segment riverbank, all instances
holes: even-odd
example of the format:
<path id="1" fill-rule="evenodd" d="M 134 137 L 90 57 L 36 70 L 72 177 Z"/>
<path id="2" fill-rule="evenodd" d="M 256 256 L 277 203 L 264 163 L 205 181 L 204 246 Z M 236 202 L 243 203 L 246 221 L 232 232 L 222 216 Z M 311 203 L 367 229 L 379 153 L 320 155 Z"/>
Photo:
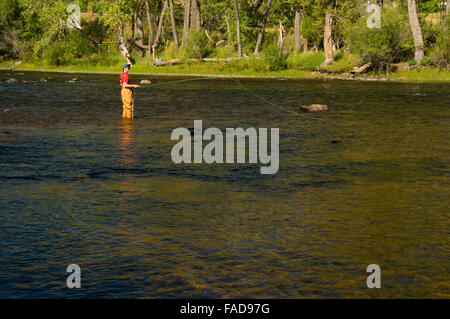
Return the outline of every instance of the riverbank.
<path id="1" fill-rule="evenodd" d="M 306 70 L 298 69 L 289 69 L 277 71 L 269 71 L 265 70 L 257 71 L 250 68 L 242 68 L 239 64 L 235 64 L 228 62 L 201 62 L 162 66 L 154 66 L 146 64 L 140 64 L 139 61 L 133 67 L 133 74 L 155 76 L 163 75 L 172 76 L 188 76 L 221 77 L 258 78 L 281 78 L 279 77 L 294 79 L 333 79 L 367 81 L 416 81 L 420 82 L 425 81 L 450 81 L 450 70 L 447 69 L 441 70 L 431 67 L 424 67 L 387 73 L 368 72 L 357 76 L 354 76 L 348 72 L 344 71 L 333 72 L 325 69 Z M 15 71 L 30 71 L 71 73 L 114 74 L 120 72 L 121 64 L 110 66 L 76 65 L 52 66 L 39 66 L 29 63 L 22 63 L 15 68 Z M 9 70 L 11 67 L 11 63 L 4 63 L 0 65 L 0 70 Z"/>

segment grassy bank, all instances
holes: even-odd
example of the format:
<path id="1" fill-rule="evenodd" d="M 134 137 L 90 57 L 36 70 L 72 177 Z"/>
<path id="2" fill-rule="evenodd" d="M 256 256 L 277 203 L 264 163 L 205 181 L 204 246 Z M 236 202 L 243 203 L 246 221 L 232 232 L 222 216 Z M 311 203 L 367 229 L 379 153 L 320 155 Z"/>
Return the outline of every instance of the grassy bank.
<path id="1" fill-rule="evenodd" d="M 322 62 L 322 54 L 320 53 L 302 54 L 297 57 L 289 58 L 287 62 L 287 68 L 282 70 L 271 70 L 268 66 L 253 58 L 229 61 L 213 62 L 192 62 L 174 65 L 156 66 L 151 65 L 151 59 L 143 58 L 138 58 L 133 67 L 132 73 L 152 74 L 191 75 L 269 77 L 280 77 L 310 79 L 318 78 L 343 79 L 349 79 L 353 77 L 348 71 L 357 65 L 357 60 L 351 56 L 345 56 L 337 60 L 336 64 L 323 68 L 319 66 Z M 60 71 L 65 72 L 90 72 L 95 73 L 110 72 L 117 73 L 121 71 L 121 67 L 124 61 L 120 57 L 109 61 L 94 63 L 90 61 L 76 61 L 59 65 L 49 65 L 45 63 L 38 64 L 30 63 L 22 63 L 16 66 L 16 70 Z M 392 80 L 399 81 L 403 80 L 412 81 L 450 81 L 450 70 L 446 69 L 441 70 L 433 67 L 422 67 L 408 70 L 399 70 L 388 73 L 382 73 L 371 71 L 354 78 L 363 80 Z M 10 69 L 13 61 L 0 64 L 0 69 Z"/>

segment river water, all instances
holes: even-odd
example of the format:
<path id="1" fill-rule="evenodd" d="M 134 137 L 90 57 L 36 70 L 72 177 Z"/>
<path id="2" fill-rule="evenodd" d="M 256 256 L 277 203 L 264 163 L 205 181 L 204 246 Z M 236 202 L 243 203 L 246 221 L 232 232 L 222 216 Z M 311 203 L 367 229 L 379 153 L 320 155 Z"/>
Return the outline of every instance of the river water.
<path id="1" fill-rule="evenodd" d="M 178 81 L 184 78 L 129 75 L 133 81 L 148 78 L 154 83 L 136 91 L 136 118 L 132 121 L 122 120 L 118 75 L 57 74 L 27 72 L 23 75 L 14 75 L 18 83 L 5 83 L 10 76 L 3 71 L 0 75 L 0 225 L 0 297 L 112 297 L 122 297 L 313 298 L 450 297 L 449 260 L 449 150 L 450 108 L 448 83 L 400 83 L 321 80 L 239 79 L 240 83 L 268 101 L 294 111 L 304 104 L 321 103 L 329 105 L 329 112 L 293 114 L 276 108 L 251 94 L 230 79 Z M 260 175 L 260 164 L 174 164 L 171 159 L 171 132 L 178 127 L 192 128 L 196 119 L 203 120 L 203 127 L 230 127 L 280 128 L 280 169 L 276 175 Z M 67 289 L 66 284 L 66 266 L 77 263 L 81 268 L 81 289 Z M 381 289 L 368 289 L 366 268 L 370 263 L 381 266 Z M 76 76 L 80 81 L 68 82 Z"/>

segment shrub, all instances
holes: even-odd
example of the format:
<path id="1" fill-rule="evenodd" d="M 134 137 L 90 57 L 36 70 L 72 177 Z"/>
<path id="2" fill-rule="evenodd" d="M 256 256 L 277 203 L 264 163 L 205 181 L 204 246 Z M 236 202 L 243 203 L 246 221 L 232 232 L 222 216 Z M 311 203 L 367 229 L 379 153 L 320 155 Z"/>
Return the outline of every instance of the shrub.
<path id="1" fill-rule="evenodd" d="M 314 52 L 298 53 L 292 52 L 289 56 L 287 60 L 288 66 L 291 68 L 297 68 L 309 70 L 313 70 L 319 67 L 325 60 L 323 51 L 317 51 L 319 52 Z"/>
<path id="2" fill-rule="evenodd" d="M 185 58 L 201 58 L 205 57 L 209 54 L 211 50 L 211 45 L 210 47 L 209 41 L 205 33 L 201 31 L 191 30 L 189 33 L 186 45 L 183 48 Z"/>
<path id="3" fill-rule="evenodd" d="M 97 51 L 97 48 L 90 42 L 82 36 L 78 30 L 70 30 L 64 39 L 65 41 L 66 52 L 70 54 L 73 58 L 79 58 L 87 56 Z"/>
<path id="4" fill-rule="evenodd" d="M 263 60 L 267 70 L 274 71 L 283 70 L 287 68 L 287 54 L 284 54 L 282 50 L 276 45 L 270 45 L 264 49 L 263 54 Z"/>
<path id="5" fill-rule="evenodd" d="M 426 57 L 421 61 L 421 65 L 424 66 L 431 66 L 433 63 L 431 58 L 427 57 Z"/>
<path id="6" fill-rule="evenodd" d="M 360 56 L 363 63 L 372 62 L 374 66 L 380 70 L 388 68 L 390 64 L 413 57 L 413 42 L 409 25 L 407 14 L 404 10 L 399 10 L 392 8 L 384 8 L 381 24 L 381 28 L 375 28 L 371 29 L 367 27 L 366 22 L 367 17 L 362 17 L 354 24 L 346 26 L 344 33 L 349 51 Z"/>
<path id="7" fill-rule="evenodd" d="M 408 66 L 413 67 L 411 66 L 416 66 L 417 63 L 416 62 L 414 59 L 412 59 L 408 61 Z"/>
<path id="8" fill-rule="evenodd" d="M 341 51 L 340 51 L 335 54 L 334 58 L 336 62 L 337 63 L 329 65 L 323 68 L 326 70 L 332 72 L 343 72 L 348 71 L 357 66 L 358 66 L 359 61 L 359 57 L 353 54 L 348 53 Z"/>
<path id="9" fill-rule="evenodd" d="M 62 65 L 66 62 L 67 58 L 66 51 L 66 47 L 64 43 L 62 42 L 56 42 L 49 46 L 48 46 L 42 55 L 42 59 L 44 63 L 44 64 L 58 66 L 58 65 Z"/>
<path id="10" fill-rule="evenodd" d="M 436 41 L 433 47 L 431 48 L 429 56 L 433 64 L 441 68 L 450 68 L 450 34 L 449 36 L 450 28 L 450 17 L 447 17 L 446 21 L 441 27 L 439 31 L 436 36 Z"/>
<path id="11" fill-rule="evenodd" d="M 227 58 L 238 55 L 237 54 L 237 49 L 232 46 L 233 45 L 227 44 L 228 45 L 220 46 L 215 48 L 212 54 L 213 57 L 222 58 Z"/>
<path id="12" fill-rule="evenodd" d="M 302 19 L 302 36 L 308 40 L 309 47 L 313 46 L 318 45 L 323 37 L 323 19 L 318 17 L 307 15 Z"/>
<path id="13" fill-rule="evenodd" d="M 105 53 L 97 53 L 99 54 L 94 54 L 88 57 L 88 63 L 92 65 L 108 66 L 112 66 L 119 65 L 124 62 L 123 61 L 123 57 L 119 54 L 111 55 L 109 55 Z"/>

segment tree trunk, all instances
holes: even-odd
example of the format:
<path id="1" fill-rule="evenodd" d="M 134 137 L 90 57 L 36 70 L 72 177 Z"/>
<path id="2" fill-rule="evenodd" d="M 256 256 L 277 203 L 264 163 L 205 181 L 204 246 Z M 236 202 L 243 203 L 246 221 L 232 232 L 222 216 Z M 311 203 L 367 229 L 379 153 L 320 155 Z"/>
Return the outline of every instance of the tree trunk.
<path id="1" fill-rule="evenodd" d="M 190 20 L 190 6 L 191 0 L 184 0 L 184 21 L 183 30 L 182 45 L 185 45 L 187 41 L 188 37 Z"/>
<path id="2" fill-rule="evenodd" d="M 414 40 L 415 52 L 415 60 L 418 65 L 424 59 L 424 47 L 422 33 L 417 13 L 417 6 L 415 0 L 407 0 L 409 18 L 412 32 Z"/>
<path id="3" fill-rule="evenodd" d="M 271 4 L 271 0 L 268 0 L 266 8 L 264 15 L 263 21 L 261 27 L 258 37 L 254 53 L 257 54 L 259 53 L 259 49 L 263 41 L 264 34 L 267 21 L 267 18 L 269 14 Z"/>
<path id="4" fill-rule="evenodd" d="M 238 7 L 237 0 L 234 0 L 234 6 L 236 18 L 237 30 L 237 35 L 238 53 L 238 57 L 241 57 L 242 55 L 242 51 L 240 33 L 240 22 L 239 11 Z"/>
<path id="5" fill-rule="evenodd" d="M 135 24 L 136 16 L 136 12 L 135 8 L 133 8 L 131 20 L 131 41 L 134 41 L 135 31 Z"/>
<path id="6" fill-rule="evenodd" d="M 322 66 L 326 66 L 334 62 L 333 53 L 332 29 L 332 16 L 328 10 L 327 10 L 325 19 L 324 36 L 324 42 L 325 60 L 322 65 Z"/>
<path id="7" fill-rule="evenodd" d="M 139 48 L 139 56 L 143 57 L 144 55 L 144 34 L 143 23 L 142 14 L 143 9 L 142 2 L 139 2 L 138 5 L 136 13 L 136 22 L 137 34 L 137 38 L 136 42 Z"/>
<path id="8" fill-rule="evenodd" d="M 154 47 L 155 46 L 158 44 L 160 36 L 161 36 L 163 24 L 165 14 L 167 9 L 168 1 L 169 0 L 165 0 L 162 8 L 159 20 L 158 25 L 157 31 L 154 43 Z"/>
<path id="9" fill-rule="evenodd" d="M 146 11 L 148 27 L 149 28 L 148 43 L 147 56 L 150 56 L 151 54 L 151 50 L 153 43 L 153 39 L 154 33 L 153 29 L 151 16 L 149 2 L 148 0 L 145 0 Z"/>
<path id="10" fill-rule="evenodd" d="M 446 14 L 449 15 L 450 13 L 450 1 L 448 0 L 447 0 L 446 7 Z"/>
<path id="11" fill-rule="evenodd" d="M 192 0 L 191 13 L 191 28 L 197 30 L 195 31 L 199 31 L 200 29 L 200 9 L 199 5 L 198 0 Z"/>
<path id="12" fill-rule="evenodd" d="M 124 28 L 122 22 L 119 22 L 118 28 L 119 40 L 119 47 L 122 55 L 126 60 L 129 56 L 128 49 L 127 49 L 124 36 Z"/>
<path id="13" fill-rule="evenodd" d="M 308 50 L 308 39 L 306 38 L 304 38 L 304 46 L 303 51 L 306 53 Z"/>
<path id="14" fill-rule="evenodd" d="M 279 35 L 277 43 L 278 46 L 281 50 L 283 47 L 283 46 L 285 38 L 285 29 L 281 22 L 279 22 Z"/>
<path id="15" fill-rule="evenodd" d="M 170 16 L 171 20 L 172 30 L 174 41 L 174 48 L 175 52 L 178 51 L 178 36 L 176 26 L 176 22 L 174 14 L 173 5 L 173 0 L 169 0 Z"/>
<path id="16" fill-rule="evenodd" d="M 301 32 L 302 16 L 300 8 L 297 5 L 296 9 L 295 18 L 295 50 L 296 52 L 300 52 L 301 46 L 301 37 L 302 39 Z"/>

